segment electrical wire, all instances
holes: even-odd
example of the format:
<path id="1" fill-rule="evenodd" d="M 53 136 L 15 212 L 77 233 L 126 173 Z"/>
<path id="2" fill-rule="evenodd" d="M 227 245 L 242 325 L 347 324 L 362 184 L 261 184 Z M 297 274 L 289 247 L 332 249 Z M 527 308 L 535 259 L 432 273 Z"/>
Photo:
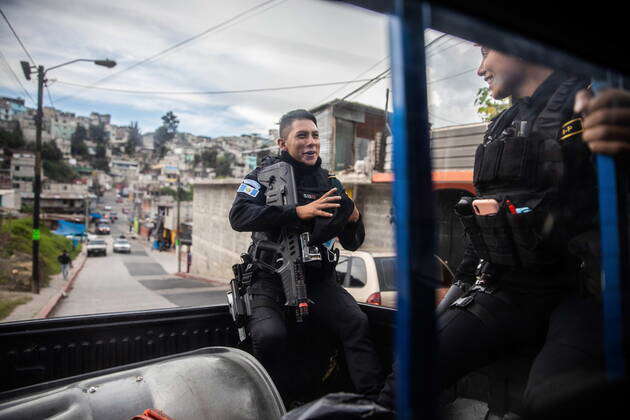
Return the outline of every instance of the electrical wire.
<path id="1" fill-rule="evenodd" d="M 0 8 L 0 13 L 9 27 L 14 36 L 29 59 L 30 63 L 34 66 L 38 66 L 37 65 L 36 61 L 30 53 L 12 25 L 7 17 L 4 12 Z M 47 84 L 45 86 L 49 100 L 54 109 L 54 103 L 53 99 L 52 94 Z M 29 95 L 32 102 L 34 102 L 31 96 Z"/>
<path id="2" fill-rule="evenodd" d="M 23 43 L 11 24 L 4 12 L 0 9 L 0 13 L 8 25 L 12 32 L 15 37 L 26 54 L 29 58 L 30 62 L 35 65 L 35 61 Z"/>
<path id="3" fill-rule="evenodd" d="M 307 88 L 338 85 L 350 83 L 357 83 L 375 80 L 373 79 L 358 79 L 360 80 L 342 81 L 310 84 L 287 86 L 264 88 L 259 88 L 236 90 L 201 91 L 146 91 L 115 88 L 101 87 L 93 87 L 93 89 L 128 94 L 151 95 L 213 95 L 230 94 L 249 93 L 275 91 L 289 90 Z M 56 82 L 60 84 L 76 87 L 86 87 L 87 85 L 76 84 L 74 83 L 57 80 Z"/>
<path id="4" fill-rule="evenodd" d="M 277 0 L 266 0 L 226 20 L 203 31 L 195 35 L 177 43 L 163 50 L 137 62 L 117 72 L 108 75 L 96 81 L 89 85 L 84 86 L 82 90 L 73 95 L 68 95 L 59 99 L 58 102 L 61 102 L 77 96 L 85 89 L 91 89 L 107 80 L 117 77 L 121 74 L 133 69 L 146 63 L 155 61 L 170 52 L 180 48 L 186 44 L 201 38 L 213 32 L 217 32 L 221 29 L 225 29 L 230 24 L 234 22 L 240 18 Z M 281 4 L 288 0 L 283 0 L 264 10 L 266 11 Z M 246 18 L 247 19 L 256 15 L 253 15 Z"/>
<path id="5" fill-rule="evenodd" d="M 30 99 L 34 106 L 36 103 L 31 95 L 26 89 L 20 80 L 11 67 L 9 63 L 2 52 L 0 50 L 0 57 L 4 63 L 6 67 L 12 75 L 15 80 L 28 98 Z"/>

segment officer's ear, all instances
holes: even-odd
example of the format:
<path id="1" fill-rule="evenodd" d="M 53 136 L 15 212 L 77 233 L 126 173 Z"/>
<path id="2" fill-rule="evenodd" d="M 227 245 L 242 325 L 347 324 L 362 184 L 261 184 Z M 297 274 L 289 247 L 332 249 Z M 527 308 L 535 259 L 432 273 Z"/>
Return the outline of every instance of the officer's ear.
<path id="1" fill-rule="evenodd" d="M 277 144 L 281 151 L 287 150 L 286 141 L 284 138 L 278 138 L 277 140 Z"/>

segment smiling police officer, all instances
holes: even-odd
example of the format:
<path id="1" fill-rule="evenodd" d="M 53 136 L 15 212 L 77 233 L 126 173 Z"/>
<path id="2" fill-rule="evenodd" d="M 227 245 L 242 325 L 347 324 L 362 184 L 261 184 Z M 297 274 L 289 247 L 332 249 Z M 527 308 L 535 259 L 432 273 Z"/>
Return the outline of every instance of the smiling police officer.
<path id="1" fill-rule="evenodd" d="M 572 329 L 570 317 L 560 318 L 561 313 L 555 312 L 562 302 L 570 302 L 577 296 L 584 281 L 580 260 L 571 250 L 572 240 L 596 227 L 597 204 L 595 171 L 590 151 L 581 138 L 582 120 L 574 111 L 575 94 L 589 86 L 589 78 L 571 75 L 481 46 L 482 59 L 477 74 L 487 82 L 492 97 L 496 99 L 511 98 L 512 105 L 490 122 L 482 143 L 476 149 L 473 180 L 478 196 L 461 199 L 455 210 L 465 228 L 465 253 L 456 272 L 454 285 L 438 307 L 437 332 L 439 344 L 437 363 L 440 389 L 446 389 L 468 373 L 530 346 L 541 346 L 551 319 L 550 335 L 546 346 L 533 365 L 525 395 L 528 408 L 534 407 L 541 396 L 541 384 L 562 367 L 577 366 L 586 359 L 569 349 L 559 351 L 553 335 L 557 329 Z M 390 376 L 379 400 L 385 405 L 393 405 L 393 376 Z"/>
<path id="2" fill-rule="evenodd" d="M 277 238 L 281 228 L 289 227 L 297 232 L 310 232 L 312 243 L 319 249 L 321 260 L 304 264 L 307 295 L 310 302 L 309 319 L 322 324 L 334 333 L 342 343 L 351 379 L 357 391 L 369 395 L 376 395 L 382 384 L 381 368 L 369 332 L 368 320 L 351 295 L 336 282 L 335 273 L 338 252 L 333 249 L 334 240 L 327 240 L 336 236 L 345 249 L 355 250 L 361 246 L 365 234 L 359 211 L 345 192 L 341 183 L 321 167 L 319 134 L 315 116 L 306 110 L 295 110 L 284 115 L 280 121 L 280 137 L 277 142 L 281 152 L 279 156 L 264 159 L 262 165 L 246 176 L 238 191 L 229 215 L 231 226 L 237 231 L 252 231 L 254 243 L 258 237 L 255 232 L 264 232 L 267 238 Z M 289 366 L 287 366 L 287 333 L 284 291 L 278 275 L 257 267 L 253 274 L 253 283 L 250 289 L 252 300 L 252 313 L 247 325 L 255 355 L 269 372 L 283 395 L 290 394 Z M 258 182 L 258 171 L 280 161 L 285 162 L 293 166 L 299 206 L 266 206 L 265 187 Z M 265 263 L 275 265 L 278 256 L 267 253 Z"/>

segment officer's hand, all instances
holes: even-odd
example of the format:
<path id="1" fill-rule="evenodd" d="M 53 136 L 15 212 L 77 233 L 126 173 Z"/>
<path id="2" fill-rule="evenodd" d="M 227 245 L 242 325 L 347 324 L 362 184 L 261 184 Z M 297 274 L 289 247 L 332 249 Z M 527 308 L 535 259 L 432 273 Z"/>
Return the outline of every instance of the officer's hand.
<path id="1" fill-rule="evenodd" d="M 332 214 L 323 210 L 324 209 L 341 207 L 337 202 L 341 200 L 341 196 L 332 196 L 332 193 L 336 192 L 337 188 L 332 188 L 318 199 L 306 205 L 296 207 L 296 211 L 299 218 L 303 220 L 308 220 L 318 216 L 327 217 L 332 217 Z"/>
<path id="2" fill-rule="evenodd" d="M 630 92 L 614 89 L 609 89 L 596 96 L 592 97 L 587 91 L 580 91 L 576 96 L 575 111 L 584 115 L 582 138 L 588 145 L 592 152 L 618 156 L 630 156 Z"/>

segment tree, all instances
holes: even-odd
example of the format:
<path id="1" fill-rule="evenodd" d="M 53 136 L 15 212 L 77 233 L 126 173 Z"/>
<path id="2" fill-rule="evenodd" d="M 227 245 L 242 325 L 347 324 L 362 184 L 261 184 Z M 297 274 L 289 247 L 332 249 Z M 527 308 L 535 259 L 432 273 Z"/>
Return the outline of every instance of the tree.
<path id="1" fill-rule="evenodd" d="M 105 125 L 102 123 L 95 125 L 89 125 L 89 138 L 94 141 L 100 144 L 104 144 L 108 142 L 109 137 L 109 133 L 105 129 Z"/>
<path id="2" fill-rule="evenodd" d="M 162 118 L 163 124 L 156 131 L 154 135 L 155 149 L 156 154 L 161 158 L 166 154 L 167 147 L 167 143 L 173 140 L 177 132 L 179 121 L 176 115 L 172 111 L 168 111 Z"/>
<path id="3" fill-rule="evenodd" d="M 205 150 L 201 153 L 200 160 L 205 168 L 214 168 L 217 164 L 217 157 L 218 153 L 216 149 L 208 149 L 210 150 Z"/>
<path id="4" fill-rule="evenodd" d="M 42 159 L 45 161 L 61 161 L 63 157 L 63 154 L 56 144 L 55 142 L 49 141 L 51 142 L 46 142 L 42 144 Z"/>
<path id="5" fill-rule="evenodd" d="M 129 132 L 127 144 L 125 146 L 125 153 L 129 155 L 133 155 L 135 153 L 136 147 L 142 147 L 142 138 L 140 130 L 138 126 L 138 122 L 134 122 L 132 121 L 129 126 Z"/>
<path id="6" fill-rule="evenodd" d="M 11 149 L 19 149 L 25 147 L 25 142 L 22 135 L 22 132 L 18 123 L 14 129 L 10 131 L 4 129 L 0 129 L 0 147 L 5 147 Z"/>
<path id="7" fill-rule="evenodd" d="M 235 158 L 233 154 L 227 153 L 217 158 L 215 169 L 215 173 L 217 177 L 229 177 L 233 176 L 231 164 L 235 162 Z"/>
<path id="8" fill-rule="evenodd" d="M 71 154 L 77 156 L 85 156 L 88 154 L 88 150 L 85 141 L 87 137 L 87 130 L 79 123 L 71 137 Z"/>
<path id="9" fill-rule="evenodd" d="M 478 90 L 474 103 L 474 105 L 478 106 L 477 111 L 480 114 L 484 121 L 490 121 L 501 112 L 511 106 L 511 103 L 509 99 L 500 100 L 496 100 L 492 98 L 488 87 L 483 87 Z"/>

